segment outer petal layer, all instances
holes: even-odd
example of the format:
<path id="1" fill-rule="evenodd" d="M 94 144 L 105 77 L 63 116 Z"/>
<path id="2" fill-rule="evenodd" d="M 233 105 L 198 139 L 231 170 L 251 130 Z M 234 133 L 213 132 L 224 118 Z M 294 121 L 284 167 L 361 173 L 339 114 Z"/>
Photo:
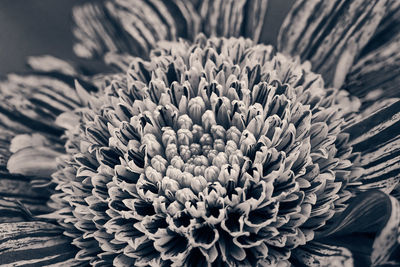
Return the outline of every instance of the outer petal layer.
<path id="1" fill-rule="evenodd" d="M 300 266 L 319 267 L 337 266 L 338 267 L 348 267 L 353 266 L 353 258 L 351 253 L 347 248 L 330 245 L 327 245 L 322 243 L 316 242 L 312 242 L 305 247 L 301 247 L 293 251 L 292 257 L 295 264 Z"/>
<path id="2" fill-rule="evenodd" d="M 106 52 L 121 53 L 126 53 L 134 55 L 147 56 L 157 41 L 164 40 L 175 40 L 179 37 L 187 38 L 191 38 L 198 32 L 200 20 L 198 15 L 194 8 L 193 4 L 189 1 L 176 0 L 170 1 L 149 0 L 143 1 L 132 1 L 121 0 L 117 1 L 102 1 L 90 3 L 76 7 L 73 12 L 74 20 L 76 24 L 74 34 L 79 42 L 73 47 L 78 56 L 86 57 L 103 56 Z"/>
<path id="3" fill-rule="evenodd" d="M 105 1 L 90 3 L 76 7 L 74 11 L 74 19 L 76 26 L 74 32 L 77 42 L 74 47 L 75 52 L 78 56 L 91 58 L 104 55 L 110 52 L 114 54 L 128 54 L 146 58 L 149 54 L 150 50 L 155 47 L 156 43 L 163 40 L 176 40 L 180 38 L 193 40 L 197 33 L 202 32 L 209 36 L 237 37 L 241 36 L 248 37 L 257 42 L 260 36 L 264 22 L 264 17 L 266 12 L 268 0 L 238 0 L 194 1 L 173 0 L 169 1 L 151 0 L 134 1 L 119 0 L 115 1 Z"/>
<path id="4" fill-rule="evenodd" d="M 316 73 L 321 73 L 327 83 L 336 87 L 341 87 L 347 73 L 351 67 L 355 58 L 370 39 L 384 16 L 388 5 L 387 1 L 346 1 L 298 0 L 292 8 L 285 20 L 282 26 L 278 39 L 278 48 L 283 52 L 294 55 L 300 55 L 302 60 L 310 60 Z"/>
<path id="5" fill-rule="evenodd" d="M 359 191 L 366 191 L 374 188 L 383 190 L 388 193 L 398 184 L 400 177 L 400 100 L 392 99 L 383 103 L 383 107 L 379 104 L 366 109 L 363 113 L 354 119 L 353 123 L 348 126 L 344 131 L 350 134 L 350 143 L 355 151 L 360 152 L 360 164 L 365 170 L 360 180 L 361 184 L 357 184 L 349 185 Z"/>
<path id="6" fill-rule="evenodd" d="M 210 1 L 202 1 L 200 8 L 200 12 L 202 19 L 203 26 L 202 30 L 207 34 L 211 36 L 216 35 L 216 36 L 237 37 L 242 36 L 250 38 L 256 42 L 258 41 L 262 28 L 268 0 L 241 0 L 237 1 L 227 0 L 222 0 L 214 1 L 208 0 Z"/>
<path id="7" fill-rule="evenodd" d="M 76 252 L 75 248 L 70 244 L 71 240 L 67 237 L 62 235 L 62 230 L 61 228 L 50 223 L 42 222 L 20 222 L 16 223 L 4 223 L 0 224 L 0 265 L 15 266 L 25 266 L 29 265 L 40 266 L 45 266 L 54 264 L 66 266 L 75 266 L 77 262 L 73 259 Z"/>
<path id="8" fill-rule="evenodd" d="M 399 235 L 400 217 L 400 204 L 397 199 L 382 192 L 377 190 L 372 190 L 357 196 L 349 206 L 342 214 L 336 215 L 333 219 L 334 223 L 318 234 L 317 239 L 328 243 L 346 247 L 352 251 L 355 257 L 366 265 L 378 266 L 386 263 L 399 244 L 397 239 Z"/>
<path id="9" fill-rule="evenodd" d="M 400 81 L 400 2 L 395 0 L 392 0 L 387 13 L 378 28 L 374 36 L 362 52 L 360 56 L 350 70 L 345 83 L 344 87 L 354 95 L 365 98 L 365 101 L 376 101 L 382 98 L 395 97 L 400 97 L 400 90 L 398 90 L 398 85 Z"/>

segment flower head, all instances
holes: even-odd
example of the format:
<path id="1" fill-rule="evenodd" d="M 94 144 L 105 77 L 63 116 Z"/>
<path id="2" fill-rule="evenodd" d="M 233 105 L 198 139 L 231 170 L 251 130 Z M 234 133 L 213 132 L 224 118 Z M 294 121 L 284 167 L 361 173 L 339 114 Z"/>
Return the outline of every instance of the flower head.
<path id="1" fill-rule="evenodd" d="M 64 104 L 50 104 L 58 107 L 53 125 L 47 122 L 41 123 L 54 131 L 53 135 L 16 135 L 9 148 L 12 153 L 7 165 L 10 172 L 43 177 L 45 181 L 35 178 L 36 185 L 48 188 L 51 195 L 48 207 L 54 212 L 36 217 L 56 221 L 65 236 L 78 251 L 69 263 L 80 264 L 130 266 L 278 266 L 294 264 L 326 266 L 330 264 L 347 266 L 359 257 L 369 264 L 386 263 L 398 244 L 400 217 L 400 205 L 395 194 L 388 196 L 398 184 L 398 137 L 390 134 L 398 123 L 398 100 L 386 100 L 387 107 L 375 105 L 328 85 L 342 86 L 352 63 L 346 60 L 347 47 L 360 38 L 359 43 L 365 45 L 366 31 L 332 51 L 342 55 L 336 59 L 328 56 L 322 44 L 314 55 L 308 48 L 297 57 L 275 51 L 272 46 L 256 44 L 262 26 L 249 17 L 257 1 L 239 1 L 231 4 L 231 13 L 220 13 L 210 8 L 208 1 L 198 3 L 171 1 L 166 4 L 156 1 L 140 5 L 123 0 L 108 3 L 101 9 L 77 10 L 76 19 L 94 11 L 93 17 L 114 14 L 121 16 L 109 28 L 94 22 L 93 31 L 78 28 L 75 34 L 81 37 L 84 32 L 95 39 L 102 33 L 103 43 L 84 38 L 74 47 L 81 56 L 93 56 L 108 50 L 115 52 L 126 51 L 137 56 L 106 55 L 106 60 L 118 66 L 119 71 L 94 77 L 80 77 L 71 96 L 51 96 Z M 298 19 L 296 11 L 318 8 L 312 4 L 296 4 L 283 26 L 288 35 L 279 37 L 281 49 L 292 54 L 305 41 L 288 25 L 289 21 Z M 371 243 L 371 257 L 359 256 L 347 238 L 353 234 L 360 240 L 364 239 Z M 119 26 L 126 30 L 127 43 L 109 41 L 106 34 L 115 34 Z M 369 10 L 367 17 L 383 8 L 380 3 L 370 7 L 350 3 L 348 8 Z M 29 112 L 31 101 L 15 101 L 18 108 L 34 119 L 36 112 Z M 201 34 L 193 35 L 201 30 L 208 35 L 237 36 L 244 32 L 254 39 L 211 37 Z M 138 21 L 132 26 L 133 20 L 155 11 L 159 12 L 148 24 Z M 171 10 L 182 15 L 185 27 L 176 27 Z M 384 142 L 374 146 L 371 142 L 378 140 L 378 132 L 385 133 Z M 327 82 L 311 70 L 311 63 L 303 59 L 310 59 L 314 70 L 320 70 Z M 358 20 L 354 23 L 369 30 L 372 26 Z M 34 216 L 23 208 L 12 206 L 26 216 Z M 305 32 L 314 27 L 310 16 Z M 78 75 L 72 67 L 64 75 Z M 245 18 L 238 14 L 241 7 L 245 7 Z M 187 39 L 174 40 L 178 32 Z M 40 111 L 50 108 L 42 102 Z M 318 55 L 329 58 L 322 63 Z M 190 19 L 185 12 L 197 15 Z M 219 26 L 218 21 L 231 21 Z M 54 138 L 62 131 L 62 139 Z M 393 115 L 389 120 L 377 120 Z M 43 228 L 53 228 L 44 223 Z"/>
<path id="2" fill-rule="evenodd" d="M 61 168 L 53 176 L 60 191 L 54 199 L 57 205 L 70 210 L 59 222 L 68 224 L 68 231 L 82 251 L 88 251 L 81 260 L 102 261 L 103 253 L 136 265 L 163 264 L 184 265 L 195 258 L 199 263 L 240 265 L 275 264 L 289 258 L 291 250 L 314 239 L 315 234 L 336 214 L 344 210 L 351 195 L 347 189 L 357 182 L 360 172 L 352 172 L 353 167 L 351 147 L 347 144 L 348 134 L 341 131 L 352 117 L 352 110 L 340 104 L 344 99 L 357 105 L 357 100 L 351 101 L 343 92 L 333 89 L 325 89 L 322 77 L 310 71 L 309 65 L 275 52 L 271 46 L 253 44 L 249 39 L 206 38 L 200 35 L 192 45 L 184 41 L 164 43 L 154 49 L 148 62 L 138 58 L 133 60 L 127 72 L 108 78 L 102 90 L 88 101 L 91 108 L 78 111 L 80 122 L 67 132 L 68 157 L 62 156 Z M 82 236 L 92 237 L 93 242 L 80 240 Z M 144 256 L 142 250 L 152 250 Z"/>

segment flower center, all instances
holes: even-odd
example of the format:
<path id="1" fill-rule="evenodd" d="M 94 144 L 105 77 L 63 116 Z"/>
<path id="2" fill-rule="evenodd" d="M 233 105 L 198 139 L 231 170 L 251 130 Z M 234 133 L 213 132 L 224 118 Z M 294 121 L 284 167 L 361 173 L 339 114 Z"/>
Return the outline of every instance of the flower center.
<path id="1" fill-rule="evenodd" d="M 239 148 L 240 142 L 240 131 L 235 127 L 231 127 L 227 130 L 222 126 L 216 124 L 210 110 L 204 113 L 204 103 L 201 98 L 195 98 L 189 103 L 194 103 L 188 111 L 193 116 L 184 115 L 178 116 L 178 130 L 168 127 L 162 127 L 162 144 L 159 144 L 154 135 L 148 134 L 143 137 L 146 143 L 150 143 L 152 151 L 147 153 L 152 157 L 150 165 L 145 170 L 146 176 L 154 175 L 160 178 L 159 182 L 166 183 L 171 179 L 178 183 L 179 188 L 189 188 L 198 193 L 204 190 L 208 183 L 219 182 L 225 186 L 229 180 L 236 183 L 239 169 L 244 160 L 243 153 Z M 194 124 L 191 118 L 198 119 L 201 124 Z"/>

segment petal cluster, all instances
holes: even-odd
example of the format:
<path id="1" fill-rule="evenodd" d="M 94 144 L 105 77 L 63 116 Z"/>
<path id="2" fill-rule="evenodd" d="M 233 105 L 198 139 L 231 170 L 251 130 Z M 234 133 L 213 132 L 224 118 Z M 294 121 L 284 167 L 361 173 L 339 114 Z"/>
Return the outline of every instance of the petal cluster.
<path id="1" fill-rule="evenodd" d="M 358 158 L 347 143 L 348 135 L 340 130 L 352 120 L 358 102 L 350 98 L 342 91 L 325 88 L 321 77 L 310 71 L 310 65 L 274 52 L 272 46 L 256 45 L 247 39 L 206 38 L 200 34 L 192 45 L 185 42 L 162 42 L 153 50 L 149 62 L 135 57 L 126 73 L 106 76 L 98 94 L 86 96 L 89 108 L 76 109 L 74 114 L 63 114 L 72 120 L 66 132 L 66 155 L 59 157 L 60 168 L 53 176 L 58 191 L 52 198 L 52 205 L 58 209 L 59 223 L 66 228 L 65 234 L 74 238 L 74 244 L 80 248 L 77 259 L 96 265 L 111 264 L 145 266 L 219 266 L 225 264 L 236 266 L 275 265 L 288 259 L 293 249 L 314 239 L 314 234 L 330 224 L 330 219 L 345 209 L 352 194 L 348 189 L 355 185 L 361 173 L 356 163 Z"/>

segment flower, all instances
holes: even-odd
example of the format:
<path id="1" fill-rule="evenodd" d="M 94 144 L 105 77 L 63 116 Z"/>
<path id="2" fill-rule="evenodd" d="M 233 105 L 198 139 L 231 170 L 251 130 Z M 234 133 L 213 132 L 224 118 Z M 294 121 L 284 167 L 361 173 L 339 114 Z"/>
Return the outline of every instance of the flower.
<path id="1" fill-rule="evenodd" d="M 11 75 L 0 86 L 4 103 L 0 107 L 3 130 L 2 152 L 7 169 L 2 180 L 0 208 L 5 215 L 0 226 L 4 247 L 0 254 L 1 264 L 140 266 L 338 266 L 396 264 L 400 240 L 399 165 L 399 104 L 396 91 L 390 83 L 379 79 L 387 70 L 380 71 L 367 65 L 371 60 L 394 70 L 398 63 L 384 60 L 398 56 L 397 39 L 381 35 L 394 22 L 400 6 L 396 1 L 381 1 L 370 4 L 362 1 L 331 2 L 313 1 L 296 1 L 282 26 L 278 39 L 278 49 L 257 42 L 263 29 L 266 1 L 130 1 L 118 0 L 83 5 L 75 10 L 76 54 L 85 57 L 103 56 L 106 63 L 114 66 L 114 71 L 95 75 L 83 74 L 67 62 L 51 57 L 31 58 L 30 65 L 41 72 L 26 76 Z M 366 78 L 372 75 L 378 77 L 379 83 Z"/>

